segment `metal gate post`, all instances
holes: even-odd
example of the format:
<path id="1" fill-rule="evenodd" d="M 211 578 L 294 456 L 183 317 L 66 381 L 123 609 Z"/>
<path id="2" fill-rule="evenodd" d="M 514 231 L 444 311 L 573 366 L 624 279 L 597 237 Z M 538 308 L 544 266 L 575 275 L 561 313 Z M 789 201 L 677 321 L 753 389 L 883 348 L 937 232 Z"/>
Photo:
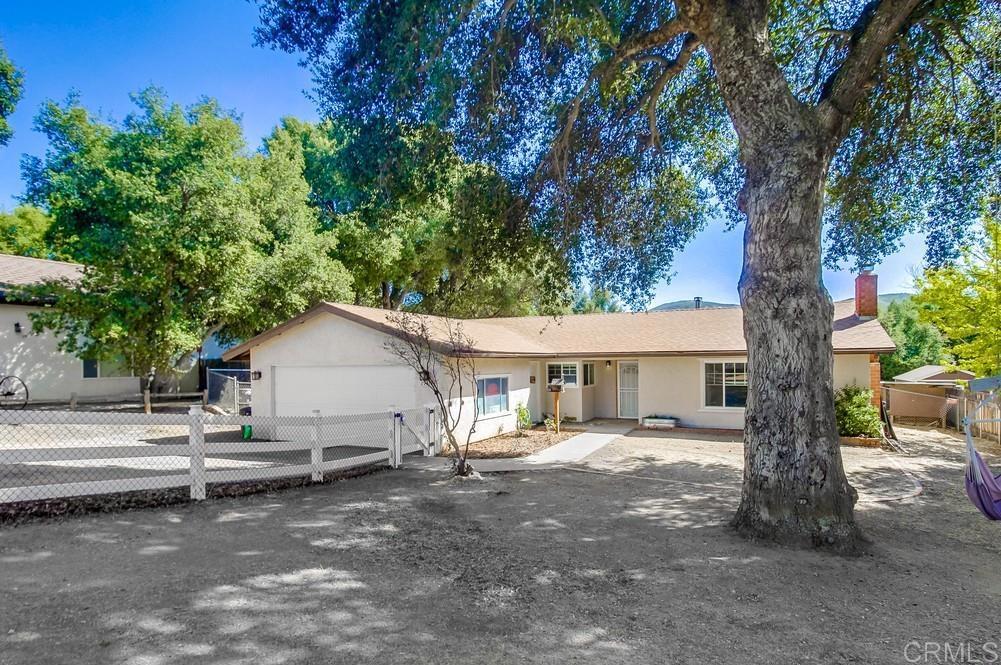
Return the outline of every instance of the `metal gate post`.
<path id="1" fill-rule="evenodd" d="M 395 409 L 389 409 L 388 412 L 390 418 L 389 422 L 388 437 L 388 462 L 390 467 L 394 468 L 398 468 L 396 453 L 399 439 L 397 414 Z"/>
<path id="2" fill-rule="evenodd" d="M 431 456 L 436 454 L 436 447 L 433 438 L 433 418 L 434 412 L 430 405 L 426 405 L 425 408 L 425 439 L 426 445 L 424 454 L 427 456 Z"/>
<path id="3" fill-rule="evenodd" d="M 312 466 L 311 478 L 313 482 L 321 482 L 323 479 L 323 447 L 321 439 L 321 427 L 322 419 L 319 410 L 312 410 L 313 422 L 311 434 L 311 468 Z"/>
<path id="4" fill-rule="evenodd" d="M 394 441 L 395 461 L 394 468 L 399 468 L 402 464 L 402 423 L 403 415 L 399 412 L 394 412 Z"/>
<path id="5" fill-rule="evenodd" d="M 202 500 L 206 499 L 204 419 L 204 412 L 200 406 L 190 406 L 189 411 L 189 471 L 190 499 L 195 500 Z"/>

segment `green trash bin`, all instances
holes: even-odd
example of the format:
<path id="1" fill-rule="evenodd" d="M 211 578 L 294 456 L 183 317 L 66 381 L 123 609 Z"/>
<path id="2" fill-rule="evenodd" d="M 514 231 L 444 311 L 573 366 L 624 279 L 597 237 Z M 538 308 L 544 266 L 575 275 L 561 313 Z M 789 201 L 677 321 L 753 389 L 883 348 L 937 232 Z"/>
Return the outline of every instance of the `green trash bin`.
<path id="1" fill-rule="evenodd" d="M 243 440 L 248 440 L 252 438 L 252 425 L 242 425 L 242 436 Z"/>

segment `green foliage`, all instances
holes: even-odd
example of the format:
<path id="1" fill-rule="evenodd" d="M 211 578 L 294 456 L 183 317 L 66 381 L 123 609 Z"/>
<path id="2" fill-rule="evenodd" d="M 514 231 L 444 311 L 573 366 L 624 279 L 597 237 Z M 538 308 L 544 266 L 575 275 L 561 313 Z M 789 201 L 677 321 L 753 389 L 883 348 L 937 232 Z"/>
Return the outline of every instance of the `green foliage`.
<path id="1" fill-rule="evenodd" d="M 35 315 L 34 325 L 59 332 L 63 348 L 84 358 L 124 358 L 136 375 L 170 371 L 215 332 L 247 336 L 302 310 L 320 296 L 342 297 L 347 291 L 347 274 L 325 256 L 333 240 L 314 234 L 318 221 L 308 202 L 298 142 L 278 137 L 268 143 L 268 154 L 247 156 L 239 123 L 210 99 L 186 109 L 167 102 L 160 90 L 146 89 L 133 98 L 138 110 L 119 125 L 98 121 L 72 98 L 65 105 L 47 104 L 38 116 L 37 126 L 50 140 L 45 158 L 25 161 L 29 199 L 47 208 L 53 220 L 46 237 L 56 251 L 87 266 L 80 286 L 53 283 L 40 288 L 56 294 L 56 305 Z"/>
<path id="2" fill-rule="evenodd" d="M 620 302 L 609 290 L 599 287 L 592 287 L 590 291 L 578 290 L 572 308 L 572 312 L 576 314 L 605 313 L 621 312 L 623 308 Z"/>
<path id="3" fill-rule="evenodd" d="M 913 299 L 920 307 L 920 318 L 938 327 L 945 336 L 947 351 L 955 357 L 957 365 L 983 376 L 1001 375 L 1001 225 L 997 213 L 998 199 L 992 199 L 984 209 L 980 235 L 962 253 L 961 259 L 957 264 L 927 271 L 917 281 L 918 292 Z"/>
<path id="4" fill-rule="evenodd" d="M 631 306 L 647 298 L 651 285 L 668 275 L 674 254 L 714 215 L 736 225 L 745 218 L 738 205 L 745 163 L 755 151 L 737 149 L 751 127 L 738 134 L 730 114 L 749 100 L 723 101 L 722 71 L 743 81 L 780 72 L 775 88 L 792 92 L 784 101 L 820 114 L 841 103 L 835 96 L 845 92 L 849 107 L 835 109 L 848 120 L 832 135 L 834 157 L 828 176 L 826 261 L 831 265 L 872 263 L 896 249 L 905 233 L 918 229 L 928 236 L 927 258 L 936 266 L 951 259 L 974 222 L 978 197 L 990 187 L 1001 164 L 995 138 L 1001 71 L 992 55 L 1001 36 L 999 4 L 980 0 L 918 3 L 917 8 L 880 3 L 771 2 L 767 4 L 767 48 L 747 54 L 742 48 L 708 50 L 706 43 L 732 41 L 756 11 L 751 3 L 679 3 L 668 0 L 471 4 L 454 1 L 375 3 L 257 0 L 260 10 L 259 40 L 282 50 L 301 53 L 315 76 L 322 111 L 357 122 L 431 123 L 454 131 L 459 154 L 495 166 L 525 203 L 518 215 L 556 241 L 575 276 L 613 287 Z M 753 115 L 756 135 L 774 125 L 783 103 Z M 878 44 L 859 77 L 851 56 Z M 886 25 L 898 25 L 886 39 L 863 34 Z"/>
<path id="5" fill-rule="evenodd" d="M 892 302 L 880 314 L 879 319 L 898 348 L 894 353 L 881 359 L 881 377 L 885 380 L 922 366 L 938 364 L 943 361 L 943 336 L 934 325 L 920 320 L 918 309 L 911 299 Z"/>
<path id="6" fill-rule="evenodd" d="M 13 112 L 22 95 L 23 81 L 23 74 L 11 61 L 1 43 L 0 46 L 0 146 L 6 145 L 14 134 L 8 122 L 9 117 Z"/>
<path id="7" fill-rule="evenodd" d="M 518 403 L 515 410 L 517 419 L 516 424 L 519 431 L 530 429 L 532 424 L 530 410 L 522 403 Z"/>
<path id="8" fill-rule="evenodd" d="M 17 206 L 12 213 L 0 213 L 0 253 L 12 254 L 37 258 L 55 258 L 50 251 L 45 240 L 45 236 L 52 222 L 51 218 L 38 208 L 30 205 Z"/>
<path id="9" fill-rule="evenodd" d="M 841 436 L 879 438 L 882 434 L 882 426 L 878 410 L 872 403 L 872 390 L 853 385 L 844 387 L 835 393 L 835 415 L 838 431 Z"/>
<path id="10" fill-rule="evenodd" d="M 492 167 L 459 159 L 449 134 L 432 128 L 373 122 L 358 126 L 329 121 L 316 125 L 286 119 L 284 128 L 302 141 L 311 200 L 321 210 L 322 222 L 337 238 L 336 256 L 352 274 L 355 301 L 391 309 L 408 308 L 465 317 L 512 315 L 545 309 L 548 295 L 563 292 L 565 270 L 550 247 L 527 226 L 516 224 L 512 212 L 521 205 L 505 180 Z"/>

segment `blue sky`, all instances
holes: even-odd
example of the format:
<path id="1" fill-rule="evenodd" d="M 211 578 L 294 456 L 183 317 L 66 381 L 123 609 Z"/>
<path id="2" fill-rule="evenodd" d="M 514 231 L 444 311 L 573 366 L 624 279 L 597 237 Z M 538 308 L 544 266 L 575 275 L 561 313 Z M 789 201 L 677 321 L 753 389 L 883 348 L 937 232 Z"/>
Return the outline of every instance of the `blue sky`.
<path id="1" fill-rule="evenodd" d="M 42 102 L 48 99 L 62 100 L 73 89 L 89 109 L 119 120 L 132 109 L 128 95 L 152 83 L 164 88 L 171 99 L 187 105 L 209 95 L 241 114 L 248 144 L 255 148 L 283 115 L 316 120 L 316 109 L 305 93 L 310 87 L 310 76 L 297 65 L 296 57 L 253 46 L 252 30 L 256 22 L 256 7 L 244 0 L 112 0 L 99 2 L 4 0 L 0 20 L 0 38 L 15 63 L 26 72 L 24 97 L 11 119 L 16 136 L 6 148 L 0 149 L 0 209 L 12 209 L 23 188 L 18 167 L 21 154 L 43 154 L 46 145 L 42 137 L 32 130 L 32 120 Z M 676 258 L 671 283 L 660 285 L 651 304 L 700 296 L 710 301 L 737 302 L 736 284 L 740 274 L 742 229 L 726 233 L 718 223 L 705 230 Z M 923 246 L 921 237 L 909 236 L 902 250 L 877 266 L 881 292 L 909 291 L 914 268 L 920 265 Z M 853 276 L 846 272 L 825 272 L 824 280 L 835 300 L 853 295 Z"/>

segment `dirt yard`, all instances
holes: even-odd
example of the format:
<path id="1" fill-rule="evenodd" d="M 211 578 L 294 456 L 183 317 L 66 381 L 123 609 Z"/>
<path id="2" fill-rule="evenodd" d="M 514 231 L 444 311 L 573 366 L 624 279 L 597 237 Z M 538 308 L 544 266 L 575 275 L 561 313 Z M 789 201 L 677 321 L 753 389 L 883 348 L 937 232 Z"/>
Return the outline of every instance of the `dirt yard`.
<path id="1" fill-rule="evenodd" d="M 536 429 L 526 430 L 521 433 L 512 433 L 506 434 L 470 444 L 468 451 L 468 459 L 485 459 L 516 458 L 528 456 L 543 450 L 584 431 L 580 428 L 573 429 L 564 427 L 559 434 L 545 429 Z"/>
<path id="2" fill-rule="evenodd" d="M 863 493 L 857 516 L 872 541 L 870 554 L 852 559 L 745 542 L 726 526 L 738 498 L 740 449 L 733 443 L 636 433 L 613 442 L 576 470 L 514 472 L 479 481 L 446 482 L 426 471 L 385 472 L 325 486 L 163 509 L 86 517 L 0 529 L 0 663 L 161 664 L 442 663 L 899 663 L 914 662 L 915 643 L 965 645 L 970 662 L 985 662 L 999 641 L 997 608 L 1001 606 L 1001 525 L 981 519 L 962 494 L 962 450 L 959 441 L 938 433 L 901 430 L 910 454 L 902 457 L 865 449 L 846 451 L 846 466 Z M 924 487 L 921 495 L 897 501 L 879 501 L 915 493 L 914 478 Z"/>

